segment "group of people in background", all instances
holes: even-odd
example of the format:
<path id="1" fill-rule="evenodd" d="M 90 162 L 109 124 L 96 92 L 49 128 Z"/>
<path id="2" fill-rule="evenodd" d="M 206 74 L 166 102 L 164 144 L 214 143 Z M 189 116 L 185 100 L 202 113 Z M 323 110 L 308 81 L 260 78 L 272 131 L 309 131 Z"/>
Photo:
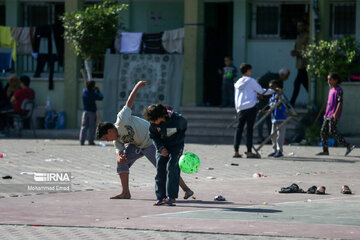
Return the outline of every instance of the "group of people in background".
<path id="1" fill-rule="evenodd" d="M 3 136 L 5 129 L 12 126 L 12 119 L 8 118 L 9 114 L 13 114 L 14 113 L 23 115 L 27 113 L 27 110 L 22 109 L 22 105 L 25 99 L 31 100 L 35 100 L 35 92 L 30 86 L 30 78 L 27 76 L 21 76 L 20 79 L 15 75 L 11 75 L 8 79 L 8 81 L 4 88 L 3 87 L 0 81 L 0 131 Z"/>
<path id="2" fill-rule="evenodd" d="M 235 107 L 237 114 L 238 122 L 234 138 L 234 153 L 233 157 L 238 158 L 243 156 L 239 152 L 239 148 L 243 130 L 246 124 L 247 130 L 246 146 L 247 150 L 245 153 L 248 158 L 259 158 L 259 155 L 252 153 L 253 141 L 253 129 L 256 119 L 259 121 L 272 106 L 272 113 L 267 115 L 263 121 L 259 122 L 258 127 L 258 131 L 259 143 L 263 143 L 265 139 L 263 132 L 263 125 L 267 124 L 268 134 L 270 135 L 274 151 L 267 156 L 272 157 L 283 157 L 283 144 L 285 140 L 286 126 L 284 122 L 287 118 L 285 105 L 282 103 L 277 104 L 283 93 L 283 82 L 289 78 L 290 72 L 287 68 L 282 68 L 276 73 L 269 72 L 256 80 L 251 77 L 252 67 L 249 63 L 241 63 L 240 70 L 242 77 L 237 79 L 236 68 L 233 64 L 231 56 L 224 57 L 224 68 L 218 72 L 222 75 L 222 107 Z M 341 81 L 339 75 L 335 73 L 329 73 L 328 82 L 330 89 L 327 108 L 321 130 L 321 138 L 323 146 L 323 151 L 317 155 L 329 155 L 327 140 L 330 133 L 341 143 L 347 147 L 345 155 L 347 155 L 356 147 L 345 141 L 343 137 L 337 132 L 336 126 L 337 122 L 341 115 L 342 109 L 343 91 L 339 85 Z M 290 104 L 294 107 L 300 89 L 301 83 L 308 92 L 308 77 L 306 69 L 307 63 L 302 54 L 309 42 L 309 36 L 306 24 L 302 19 L 297 22 L 297 29 L 298 33 L 295 44 L 294 49 L 290 52 L 291 56 L 296 57 L 296 64 L 297 72 Z"/>

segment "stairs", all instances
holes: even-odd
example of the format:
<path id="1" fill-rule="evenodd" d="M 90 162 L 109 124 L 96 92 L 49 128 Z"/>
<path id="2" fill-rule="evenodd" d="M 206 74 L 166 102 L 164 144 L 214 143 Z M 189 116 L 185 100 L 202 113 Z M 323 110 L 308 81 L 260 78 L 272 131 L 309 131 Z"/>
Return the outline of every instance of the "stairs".
<path id="1" fill-rule="evenodd" d="M 236 127 L 237 121 L 235 121 L 236 112 L 234 108 L 205 107 L 182 107 L 180 110 L 181 114 L 187 119 L 188 123 L 188 128 L 186 134 L 186 142 L 193 143 L 216 144 L 232 144 Z M 287 131 L 286 135 L 291 136 L 295 134 L 296 122 L 295 120 L 291 120 L 287 126 Z M 296 109 L 297 113 L 301 116 L 307 113 L 307 109 Z M 254 143 L 256 143 L 257 133 L 257 129 L 254 132 Z M 264 124 L 264 133 L 267 133 L 267 128 Z M 265 136 L 268 134 L 264 134 Z"/>

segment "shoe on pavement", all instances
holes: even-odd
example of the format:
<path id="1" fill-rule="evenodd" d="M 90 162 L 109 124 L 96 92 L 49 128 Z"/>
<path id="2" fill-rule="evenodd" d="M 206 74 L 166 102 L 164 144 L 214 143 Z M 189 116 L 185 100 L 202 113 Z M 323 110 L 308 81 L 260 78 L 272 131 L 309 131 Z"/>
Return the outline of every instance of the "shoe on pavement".
<path id="1" fill-rule="evenodd" d="M 276 155 L 276 152 L 272 152 L 274 153 L 270 153 L 268 156 L 268 157 L 272 157 Z"/>
<path id="2" fill-rule="evenodd" d="M 175 198 L 174 200 L 168 197 L 169 198 L 164 199 L 164 202 L 170 206 L 176 206 L 175 202 Z"/>
<path id="3" fill-rule="evenodd" d="M 329 152 L 320 152 L 315 155 L 319 156 L 328 156 L 329 154 Z M 346 156 L 346 155 L 345 154 L 345 156 Z"/>
<path id="4" fill-rule="evenodd" d="M 283 157 L 283 156 L 282 152 L 278 152 L 273 156 L 276 158 Z"/>
<path id="5" fill-rule="evenodd" d="M 351 146 L 350 144 L 346 151 L 345 156 L 347 156 L 356 146 L 351 144 Z"/>

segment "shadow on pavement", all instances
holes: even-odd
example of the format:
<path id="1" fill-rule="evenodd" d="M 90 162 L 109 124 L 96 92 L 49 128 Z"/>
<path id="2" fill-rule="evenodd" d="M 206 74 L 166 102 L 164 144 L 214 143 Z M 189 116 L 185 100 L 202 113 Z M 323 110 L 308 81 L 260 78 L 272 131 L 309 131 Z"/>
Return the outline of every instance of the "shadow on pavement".
<path id="1" fill-rule="evenodd" d="M 310 162 L 327 162 L 344 163 L 353 163 L 360 162 L 357 160 L 346 160 L 342 159 L 328 158 L 320 158 L 298 157 L 280 157 L 282 158 L 277 158 L 274 160 L 292 161 Z"/>

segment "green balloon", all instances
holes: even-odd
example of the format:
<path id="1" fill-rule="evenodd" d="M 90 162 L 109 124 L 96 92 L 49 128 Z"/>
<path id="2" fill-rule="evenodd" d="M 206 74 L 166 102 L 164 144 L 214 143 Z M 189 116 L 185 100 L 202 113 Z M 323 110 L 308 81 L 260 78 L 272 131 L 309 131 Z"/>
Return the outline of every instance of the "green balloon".
<path id="1" fill-rule="evenodd" d="M 196 172 L 200 166 L 200 160 L 198 156 L 196 154 L 188 152 L 189 153 L 185 153 L 180 157 L 179 162 L 179 166 L 182 171 L 190 174 Z"/>
<path id="2" fill-rule="evenodd" d="M 233 73 L 231 72 L 227 72 L 226 74 L 226 78 L 231 79 L 233 77 Z"/>

